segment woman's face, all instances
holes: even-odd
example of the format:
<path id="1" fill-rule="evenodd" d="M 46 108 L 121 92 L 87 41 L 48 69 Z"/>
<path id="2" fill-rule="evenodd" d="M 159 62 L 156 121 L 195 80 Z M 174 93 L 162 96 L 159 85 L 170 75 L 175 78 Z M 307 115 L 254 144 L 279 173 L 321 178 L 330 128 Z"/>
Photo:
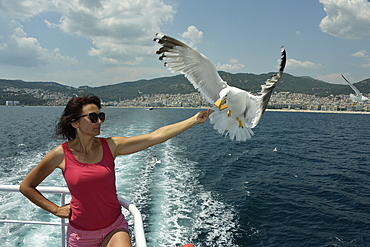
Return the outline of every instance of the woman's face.
<path id="1" fill-rule="evenodd" d="M 94 124 L 90 119 L 90 117 L 86 114 L 94 113 L 98 114 L 100 113 L 100 109 L 94 104 L 87 104 L 82 107 L 81 118 L 74 122 L 77 127 L 73 126 L 77 129 L 77 134 L 83 134 L 95 136 L 100 134 L 100 129 L 102 122 L 103 121 L 99 118 Z M 83 116 L 83 115 L 87 115 L 88 116 Z"/>

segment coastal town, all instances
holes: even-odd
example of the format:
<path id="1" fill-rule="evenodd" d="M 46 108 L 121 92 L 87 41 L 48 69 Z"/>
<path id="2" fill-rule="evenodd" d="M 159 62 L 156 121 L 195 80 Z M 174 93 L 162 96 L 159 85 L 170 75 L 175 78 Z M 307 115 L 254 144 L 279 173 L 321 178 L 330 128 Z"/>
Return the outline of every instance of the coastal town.
<path id="1" fill-rule="evenodd" d="M 325 97 L 297 93 L 283 92 L 274 92 L 269 102 L 268 109 L 295 110 L 328 111 L 334 112 L 339 111 L 370 112 L 370 102 L 360 103 L 353 102 L 348 95 L 332 95 Z M 118 99 L 115 101 L 106 101 L 102 98 L 103 104 L 104 106 L 127 107 L 141 107 L 154 108 L 163 107 L 206 108 L 211 106 L 197 91 L 189 94 L 140 94 L 140 96 L 132 99 Z M 3 91 L 13 95 L 22 94 L 28 94 L 35 98 L 47 100 L 47 106 L 64 106 L 72 95 L 66 92 L 48 92 L 47 90 L 37 89 L 23 89 L 8 87 L 3 89 Z M 22 101 L 7 101 L 1 104 L 12 106 L 23 105 Z"/>
<path id="2" fill-rule="evenodd" d="M 269 102 L 268 109 L 299 110 L 336 111 L 361 111 L 370 112 L 370 106 L 369 102 L 362 104 L 352 102 L 349 95 L 332 95 L 328 97 L 318 97 L 313 95 L 309 95 L 285 92 L 278 92 L 273 94 Z M 117 102 L 105 102 L 106 105 L 115 106 L 138 107 L 209 107 L 210 105 L 199 93 L 195 92 L 190 94 L 161 94 L 145 95 L 129 100 L 124 100 Z"/>

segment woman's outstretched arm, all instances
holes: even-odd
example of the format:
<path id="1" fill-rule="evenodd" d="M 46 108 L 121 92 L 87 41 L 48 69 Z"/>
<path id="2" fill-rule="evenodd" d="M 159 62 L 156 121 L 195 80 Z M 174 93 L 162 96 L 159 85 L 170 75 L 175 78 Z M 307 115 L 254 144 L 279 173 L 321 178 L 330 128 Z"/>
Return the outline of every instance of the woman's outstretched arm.
<path id="1" fill-rule="evenodd" d="M 169 139 L 174 137 L 183 132 L 198 124 L 206 122 L 209 116 L 213 111 L 209 109 L 210 110 L 201 111 L 189 118 L 180 122 L 168 125 L 160 128 L 150 133 L 142 135 L 131 137 L 112 137 L 109 141 L 111 146 L 111 150 L 115 152 L 115 156 L 124 155 L 134 153 L 145 149 L 149 147 L 163 142 Z"/>

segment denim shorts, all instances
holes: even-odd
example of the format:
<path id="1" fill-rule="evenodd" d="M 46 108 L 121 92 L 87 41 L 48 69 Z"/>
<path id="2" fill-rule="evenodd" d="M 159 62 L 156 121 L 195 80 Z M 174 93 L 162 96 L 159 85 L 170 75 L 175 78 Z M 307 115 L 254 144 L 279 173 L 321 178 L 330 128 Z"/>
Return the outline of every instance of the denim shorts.
<path id="1" fill-rule="evenodd" d="M 99 247 L 102 242 L 108 234 L 114 230 L 121 229 L 125 229 L 128 233 L 128 224 L 123 214 L 121 214 L 113 224 L 103 229 L 91 231 L 78 230 L 69 224 L 68 226 L 67 235 L 68 247 L 75 247 L 86 246 L 95 247 L 93 246 Z"/>

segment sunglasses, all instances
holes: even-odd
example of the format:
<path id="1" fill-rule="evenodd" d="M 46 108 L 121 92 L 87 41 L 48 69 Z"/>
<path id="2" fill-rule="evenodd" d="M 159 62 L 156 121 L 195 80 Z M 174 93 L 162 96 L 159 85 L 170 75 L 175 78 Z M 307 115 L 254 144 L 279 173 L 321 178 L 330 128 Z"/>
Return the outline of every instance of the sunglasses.
<path id="1" fill-rule="evenodd" d="M 86 114 L 78 117 L 74 120 L 77 120 L 83 117 L 89 116 L 90 120 L 92 123 L 96 123 L 98 120 L 99 118 L 103 123 L 105 120 L 105 114 L 104 112 L 100 112 L 99 114 L 93 112 L 93 113 Z"/>

